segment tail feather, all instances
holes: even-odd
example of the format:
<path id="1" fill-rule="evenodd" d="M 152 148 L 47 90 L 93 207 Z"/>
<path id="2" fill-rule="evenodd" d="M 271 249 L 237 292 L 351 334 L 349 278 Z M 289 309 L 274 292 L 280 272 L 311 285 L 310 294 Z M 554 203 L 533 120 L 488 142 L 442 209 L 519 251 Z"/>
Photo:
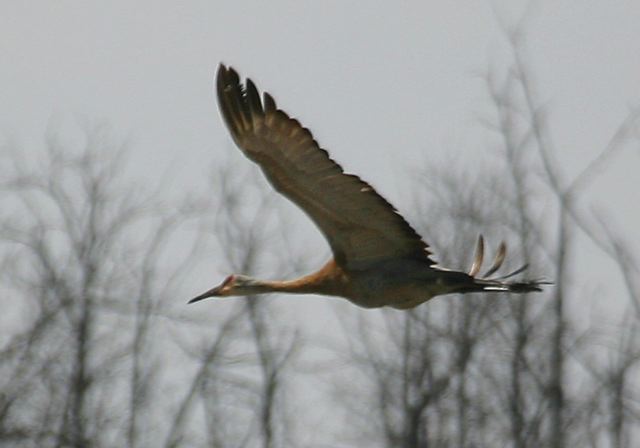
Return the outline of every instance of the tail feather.
<path id="1" fill-rule="evenodd" d="M 472 265 L 468 273 L 463 277 L 457 277 L 454 292 L 462 293 L 489 291 L 519 293 L 542 292 L 542 286 L 552 284 L 544 280 L 519 280 L 515 281 L 507 280 L 521 273 L 527 269 L 528 265 L 525 265 L 505 275 L 497 277 L 490 277 L 500 269 L 506 257 L 506 245 L 502 241 L 491 266 L 482 276 L 477 276 L 481 269 L 484 257 L 484 238 L 480 236 L 476 247 L 476 251 Z"/>
<path id="2" fill-rule="evenodd" d="M 547 285 L 552 283 L 541 280 L 534 280 L 516 281 L 508 282 L 500 280 L 475 278 L 472 278 L 473 283 L 472 284 L 470 290 L 463 292 L 476 292 L 487 291 L 506 292 L 517 293 L 542 292 L 542 286 Z"/>

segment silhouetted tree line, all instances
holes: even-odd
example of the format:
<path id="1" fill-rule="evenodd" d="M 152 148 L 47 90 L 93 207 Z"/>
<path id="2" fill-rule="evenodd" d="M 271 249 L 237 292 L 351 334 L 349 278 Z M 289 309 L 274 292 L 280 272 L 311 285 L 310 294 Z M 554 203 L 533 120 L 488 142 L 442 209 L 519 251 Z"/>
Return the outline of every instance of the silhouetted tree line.
<path id="1" fill-rule="evenodd" d="M 333 342 L 335 362 L 348 371 L 328 385 L 307 375 L 309 387 L 326 388 L 326 400 L 312 405 L 331 409 L 326 426 L 305 428 L 298 400 L 288 385 L 300 374 L 298 352 L 326 345 L 326 341 L 301 340 L 302 324 L 285 320 L 272 300 L 238 299 L 209 303 L 208 308 L 186 308 L 184 279 L 197 264 L 214 256 L 229 269 L 249 273 L 263 269 L 284 272 L 298 256 L 286 249 L 279 208 L 262 184 L 226 165 L 215 172 L 206 194 L 170 202 L 159 188 L 143 188 L 123 172 L 126 147 L 105 126 L 85 130 L 82 141 L 70 144 L 51 134 L 45 139 L 45 149 L 25 155 L 10 146 L 3 149 L 1 189 L 0 246 L 2 309 L 0 333 L 0 445 L 41 447 L 160 446 L 264 447 L 303 446 L 306 432 L 330 446 L 429 447 L 631 447 L 638 443 L 640 415 L 637 374 L 640 354 L 640 297 L 638 267 L 623 236 L 607 223 L 606 210 L 584 213 L 585 190 L 601 169 L 637 131 L 638 111 L 633 112 L 617 129 L 599 157 L 574 179 L 567 179 L 556 161 L 553 137 L 535 91 L 535 82 L 514 34 L 512 67 L 485 77 L 493 109 L 485 122 L 494 139 L 485 169 L 455 164 L 416 172 L 414 222 L 444 265 L 464 267 L 468 260 L 453 257 L 468 255 L 479 230 L 496 245 L 502 239 L 509 243 L 514 263 L 524 259 L 540 274 L 555 283 L 542 294 L 520 296 L 480 294 L 439 298 L 408 312 L 353 309 L 341 318 L 343 335 L 325 335 Z M 578 244 L 593 244 L 616 268 L 622 298 L 584 289 L 574 268 Z M 587 313 L 579 305 L 597 299 L 619 303 L 628 310 L 609 326 L 584 326 Z"/>
<path id="2" fill-rule="evenodd" d="M 517 32 L 510 36 L 514 62 L 503 74 L 491 73 L 484 76 L 494 112 L 482 122 L 497 139 L 484 155 L 486 166 L 467 167 L 459 163 L 426 168 L 417 179 L 416 219 L 438 256 L 469 253 L 476 231 L 485 229 L 490 241 L 508 240 L 517 261 L 520 253 L 533 268 L 533 275 L 541 273 L 555 284 L 542 294 L 489 296 L 485 294 L 437 299 L 407 313 L 387 312 L 374 316 L 361 313 L 343 322 L 353 336 L 348 356 L 368 384 L 350 392 L 358 420 L 356 431 L 373 443 L 389 447 L 602 447 L 630 447 L 639 442 L 638 363 L 640 353 L 638 267 L 623 236 L 610 227 L 605 210 L 592 209 L 585 213 L 584 192 L 610 159 L 632 140 L 640 122 L 640 110 L 631 111 L 598 157 L 573 179 L 566 179 L 554 157 L 556 150 L 543 107 L 538 103 L 532 71 L 527 65 Z M 596 246 L 618 271 L 619 297 L 585 289 L 575 268 L 578 241 Z M 607 316 L 586 329 L 582 322 L 591 317 L 585 305 L 597 300 L 618 304 L 625 317 L 607 326 Z M 442 258 L 443 265 L 463 267 L 468 260 Z"/>

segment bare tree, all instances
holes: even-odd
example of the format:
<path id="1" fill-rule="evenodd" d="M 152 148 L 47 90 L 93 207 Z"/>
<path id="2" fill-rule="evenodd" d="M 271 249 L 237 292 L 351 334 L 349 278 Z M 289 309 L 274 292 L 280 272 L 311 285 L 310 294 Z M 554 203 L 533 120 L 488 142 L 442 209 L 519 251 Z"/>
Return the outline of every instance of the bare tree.
<path id="1" fill-rule="evenodd" d="M 2 328 L 0 400 L 0 439 L 28 446 L 138 446 L 151 444 L 150 428 L 155 427 L 158 414 L 148 410 L 157 399 L 159 355 L 152 338 L 164 303 L 171 294 L 175 280 L 189 263 L 178 263 L 170 268 L 162 262 L 169 241 L 181 220 L 181 216 L 161 207 L 156 193 L 134 187 L 123 178 L 126 143 L 115 141 L 109 127 L 99 126 L 87 130 L 76 142 L 65 142 L 52 132 L 46 140 L 46 148 L 26 157 L 15 148 L 6 148 L 3 162 L 6 169 L 1 185 L 3 214 L 0 229 L 4 295 L 15 315 Z"/>
<path id="2" fill-rule="evenodd" d="M 259 446 L 270 447 L 283 446 L 288 438 L 286 434 L 286 416 L 283 392 L 285 370 L 296 345 L 297 335 L 290 327 L 276 328 L 279 324 L 269 298 L 248 297 L 244 299 L 231 299 L 234 308 L 218 329 L 215 337 L 207 336 L 208 342 L 199 349 L 186 348 L 200 365 L 173 423 L 167 446 L 179 446 L 187 426 L 186 412 L 191 410 L 199 403 L 203 404 L 209 446 Z M 217 193 L 213 201 L 203 199 L 196 208 L 214 212 L 201 217 L 202 232 L 214 236 L 218 252 L 227 269 L 250 274 L 262 266 L 278 266 L 282 258 L 270 256 L 265 243 L 279 243 L 276 232 L 278 213 L 262 184 L 253 181 L 249 174 L 238 175 L 239 170 L 228 165 L 218 168 L 213 176 L 214 182 L 211 189 Z M 208 304 L 193 305 L 193 310 Z"/>
<path id="3" fill-rule="evenodd" d="M 552 156 L 555 151 L 545 112 L 538 104 L 535 81 L 517 33 L 508 34 L 514 58 L 503 74 L 494 71 L 485 77 L 495 115 L 482 121 L 497 136 L 496 145 L 488 150 L 493 161 L 486 171 L 475 164 L 476 179 L 467 173 L 451 172 L 451 163 L 442 170 L 431 167 L 419 179 L 427 188 L 417 204 L 429 204 L 428 214 L 418 205 L 415 219 L 439 256 L 442 247 L 453 253 L 470 252 L 472 229 L 490 229 L 488 240 L 504 239 L 536 269 L 541 267 L 554 284 L 542 297 L 445 297 L 401 316 L 385 311 L 380 319 L 363 317 L 347 323 L 350 346 L 349 356 L 370 381 L 349 401 L 366 403 L 357 413 L 365 423 L 378 429 L 368 439 L 380 446 L 427 447 L 452 446 L 461 447 L 504 446 L 527 447 L 600 446 L 607 439 L 612 446 L 633 446 L 632 426 L 638 422 L 633 372 L 637 372 L 638 344 L 637 315 L 628 315 L 607 338 L 619 341 L 614 355 L 605 363 L 594 342 L 602 339 L 601 329 L 578 330 L 578 320 L 567 313 L 567 302 L 580 295 L 570 269 L 576 257 L 575 235 L 583 234 L 617 264 L 628 293 L 630 306 L 637 306 L 638 269 L 621 236 L 583 213 L 577 202 L 585 200 L 585 188 L 637 129 L 639 114 L 634 110 L 616 131 L 600 155 L 572 181 L 567 181 Z M 464 266 L 464 260 L 444 260 L 443 264 Z M 537 211 L 541 203 L 547 204 L 544 220 Z M 593 216 L 602 217 L 606 212 L 597 209 Z"/>
<path id="4" fill-rule="evenodd" d="M 3 295 L 11 318 L 2 317 L 0 356 L 0 441 L 25 446 L 158 446 L 183 446 L 185 442 L 215 446 L 283 446 L 288 440 L 283 392 L 284 370 L 294 350 L 297 335 L 290 327 L 274 328 L 271 305 L 250 299 L 238 302 L 212 321 L 193 306 L 189 318 L 174 306 L 176 286 L 207 245 L 207 235 L 215 237 L 226 261 L 248 273 L 262 263 L 277 267 L 279 257 L 268 257 L 262 243 L 278 214 L 264 199 L 256 214 L 245 219 L 252 209 L 241 205 L 257 191 L 239 191 L 251 183 L 233 181 L 233 171 L 224 166 L 215 177 L 219 182 L 206 202 L 188 199 L 173 207 L 163 206 L 159 190 L 147 193 L 123 178 L 126 143 L 116 142 L 107 126 L 89 129 L 77 143 L 67 142 L 51 133 L 44 150 L 29 158 L 8 147 L 5 153 L 6 173 L 1 184 L 3 213 L 0 224 L 0 258 L 3 269 Z M 189 232 L 189 222 L 212 227 L 205 232 Z M 170 398 L 160 391 L 169 388 L 179 391 Z M 181 251 L 178 255 L 172 241 L 181 240 Z M 182 362 L 187 369 L 166 368 Z M 188 309 L 182 297 L 179 305 Z M 167 340 L 167 331 L 175 335 Z"/>

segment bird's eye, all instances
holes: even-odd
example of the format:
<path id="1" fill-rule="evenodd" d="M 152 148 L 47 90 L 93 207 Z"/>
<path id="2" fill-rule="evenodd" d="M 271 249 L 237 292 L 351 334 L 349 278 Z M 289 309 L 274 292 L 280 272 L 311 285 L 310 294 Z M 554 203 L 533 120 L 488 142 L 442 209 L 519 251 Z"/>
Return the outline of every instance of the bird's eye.
<path id="1" fill-rule="evenodd" d="M 224 286 L 228 285 L 234 282 L 235 278 L 235 276 L 234 275 L 230 275 L 224 280 L 223 285 Z"/>

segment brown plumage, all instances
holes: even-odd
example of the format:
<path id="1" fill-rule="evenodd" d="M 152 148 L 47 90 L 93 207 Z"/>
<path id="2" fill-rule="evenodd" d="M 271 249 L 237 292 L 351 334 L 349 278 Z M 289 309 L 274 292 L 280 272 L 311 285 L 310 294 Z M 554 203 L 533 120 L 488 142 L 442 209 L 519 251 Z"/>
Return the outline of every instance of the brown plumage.
<path id="1" fill-rule="evenodd" d="M 277 107 L 272 97 L 265 91 L 262 101 L 253 82 L 248 79 L 243 87 L 236 71 L 221 64 L 217 74 L 217 93 L 220 111 L 234 141 L 247 157 L 256 162 L 275 189 L 298 205 L 314 221 L 329 243 L 334 256 L 319 271 L 296 280 L 279 282 L 255 280 L 241 275 L 231 275 L 220 285 L 192 299 L 189 303 L 216 296 L 249 295 L 274 292 L 323 294 L 343 297 L 358 305 L 368 308 L 386 306 L 402 309 L 412 308 L 439 294 L 490 291 L 522 293 L 541 290 L 539 281 L 508 281 L 510 277 L 521 272 L 522 268 L 508 275 L 496 278 L 491 277 L 502 265 L 506 252 L 504 244 L 500 246 L 493 264 L 483 276 L 478 277 L 484 257 L 484 240 L 479 238 L 474 263 L 468 273 L 450 270 L 436 266 L 426 243 L 393 207 L 368 184 L 355 175 L 345 173 L 315 141 L 310 131 Z"/>

